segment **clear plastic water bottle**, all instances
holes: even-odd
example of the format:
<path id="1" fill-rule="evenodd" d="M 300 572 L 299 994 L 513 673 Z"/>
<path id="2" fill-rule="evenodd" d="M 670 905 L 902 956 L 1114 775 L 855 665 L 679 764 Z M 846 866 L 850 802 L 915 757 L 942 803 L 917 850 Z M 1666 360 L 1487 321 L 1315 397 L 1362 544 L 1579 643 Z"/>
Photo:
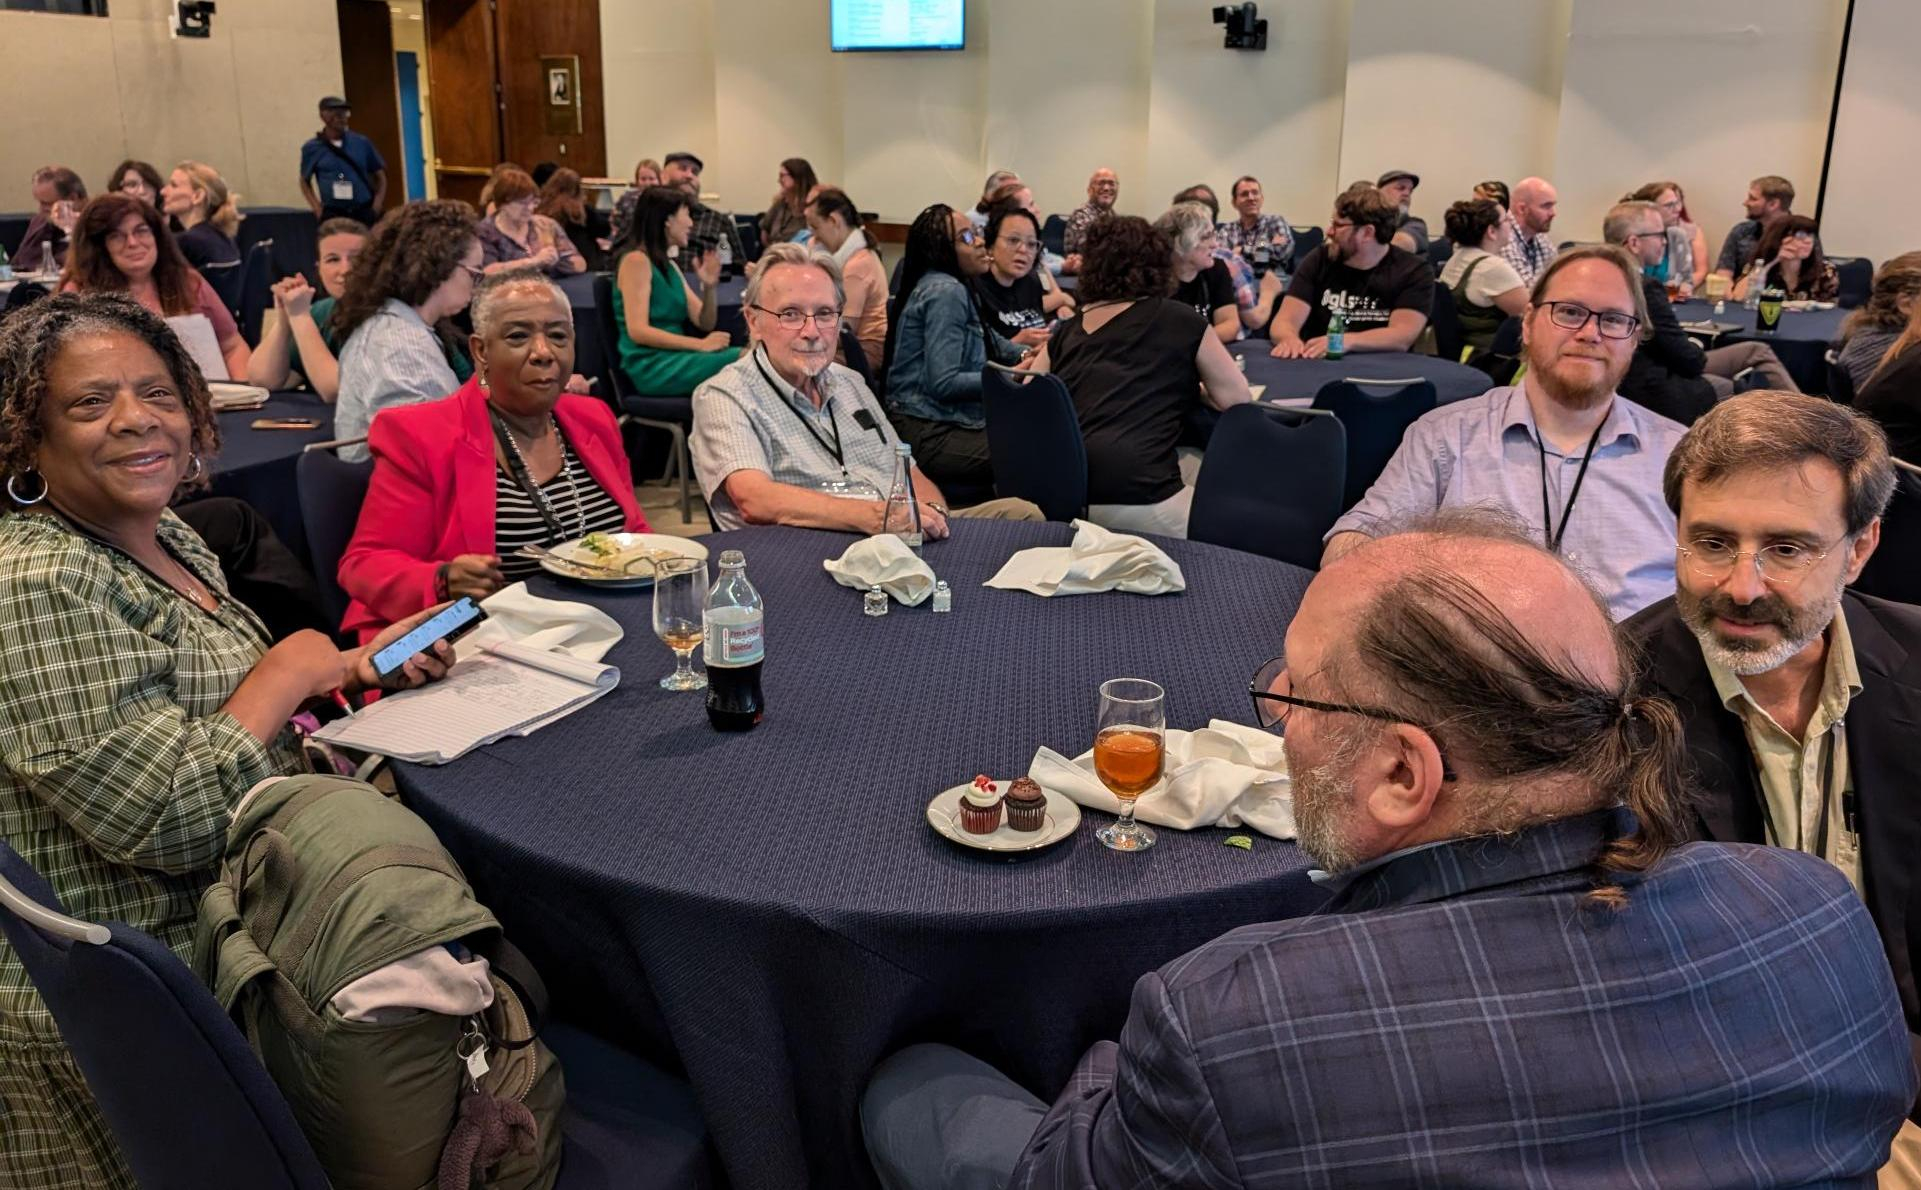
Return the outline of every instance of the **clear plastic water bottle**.
<path id="1" fill-rule="evenodd" d="M 42 242 L 42 262 L 41 273 L 45 276 L 55 276 L 59 271 L 55 258 L 55 250 L 52 242 Z"/>
<path id="2" fill-rule="evenodd" d="M 13 272 L 9 258 L 4 246 L 0 244 L 0 281 L 9 281 L 13 279 Z"/>
<path id="3" fill-rule="evenodd" d="M 1329 321 L 1326 338 L 1326 359 L 1337 360 L 1343 358 L 1345 353 L 1345 337 L 1347 321 L 1344 311 L 1336 310 Z"/>
<path id="4" fill-rule="evenodd" d="M 1753 311 L 1758 309 L 1762 290 L 1765 286 L 1765 266 L 1758 259 L 1752 262 L 1746 275 L 1744 303 L 1745 309 Z"/>
<path id="5" fill-rule="evenodd" d="M 720 272 L 723 279 L 731 278 L 732 274 L 733 261 L 730 238 L 723 234 L 719 240 L 716 248 L 720 265 Z"/>
<path id="6" fill-rule="evenodd" d="M 738 550 L 725 550 L 719 557 L 720 576 L 710 590 L 703 612 L 703 654 L 708 674 L 707 711 L 711 724 L 720 731 L 750 731 L 763 718 L 764 704 L 760 678 L 764 657 L 764 611 L 761 597 L 746 577 L 744 555 Z"/>
<path id="7" fill-rule="evenodd" d="M 903 442 L 896 445 L 897 457 L 883 521 L 882 534 L 896 534 L 917 556 L 921 552 L 923 537 L 920 513 L 912 482 L 913 464 L 910 445 Z"/>

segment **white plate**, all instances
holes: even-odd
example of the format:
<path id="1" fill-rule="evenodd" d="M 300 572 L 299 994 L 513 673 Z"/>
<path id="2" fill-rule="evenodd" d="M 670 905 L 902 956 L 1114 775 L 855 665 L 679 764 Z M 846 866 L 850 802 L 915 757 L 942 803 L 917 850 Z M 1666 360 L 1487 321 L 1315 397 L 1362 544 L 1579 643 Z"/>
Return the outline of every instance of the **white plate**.
<path id="1" fill-rule="evenodd" d="M 612 533 L 604 535 L 623 548 L 638 547 L 662 550 L 688 557 L 704 560 L 710 555 L 707 547 L 700 542 L 670 535 L 646 533 Z M 631 588 L 652 586 L 654 575 L 645 573 L 626 578 L 608 578 L 591 571 L 576 569 L 546 557 L 539 560 L 541 568 L 553 575 L 589 585 L 611 588 Z M 555 546 L 552 551 L 564 558 L 598 564 L 598 556 L 581 546 L 578 538 Z"/>
<path id="2" fill-rule="evenodd" d="M 1001 824 L 992 834 L 982 835 L 970 833 L 962 828 L 959 819 L 961 798 L 971 787 L 971 782 L 942 791 L 929 804 L 925 813 L 929 823 L 938 833 L 955 842 L 977 850 L 1005 853 L 1031 852 L 1048 847 L 1072 835 L 1080 823 L 1081 811 L 1079 805 L 1056 791 L 1042 787 L 1046 800 L 1044 823 L 1040 831 L 1022 832 L 1008 826 L 1004 806 Z M 1004 796 L 1008 781 L 996 779 Z"/>

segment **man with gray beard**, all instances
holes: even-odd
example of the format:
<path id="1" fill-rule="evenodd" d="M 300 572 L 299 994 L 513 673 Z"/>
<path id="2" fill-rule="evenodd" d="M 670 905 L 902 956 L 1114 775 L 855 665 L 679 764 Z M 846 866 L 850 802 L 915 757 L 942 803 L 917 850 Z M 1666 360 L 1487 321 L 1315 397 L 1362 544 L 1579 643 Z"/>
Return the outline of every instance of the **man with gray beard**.
<path id="1" fill-rule="evenodd" d="M 1888 954 L 1911 1032 L 1921 1029 L 1909 936 L 1918 928 L 1913 906 L 1921 805 L 1921 609 L 1846 591 L 1874 551 L 1895 481 L 1884 434 L 1872 420 L 1827 400 L 1759 389 L 1725 401 L 1698 420 L 1669 456 L 1662 487 L 1678 522 L 1676 595 L 1645 610 L 1625 626 L 1644 652 L 1650 682 L 1677 705 L 1685 724 L 1692 778 L 1700 791 L 1696 832 L 1708 839 L 1771 844 L 1817 855 L 1841 871 L 1867 903 Z M 1911 1119 L 1894 1142 L 1894 1167 L 1906 1169 L 1901 1185 L 1921 1185 L 1921 1131 Z"/>

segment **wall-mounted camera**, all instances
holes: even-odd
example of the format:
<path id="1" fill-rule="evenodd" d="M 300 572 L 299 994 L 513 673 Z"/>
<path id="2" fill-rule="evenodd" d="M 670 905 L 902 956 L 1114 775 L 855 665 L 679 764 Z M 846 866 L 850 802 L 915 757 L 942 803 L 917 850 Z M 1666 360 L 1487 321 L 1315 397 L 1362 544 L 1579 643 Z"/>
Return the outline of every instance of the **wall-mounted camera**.
<path id="1" fill-rule="evenodd" d="M 1230 6 L 1217 6 L 1212 9 L 1213 23 L 1226 25 L 1225 49 L 1264 51 L 1267 47 L 1268 20 L 1257 17 L 1257 5 L 1250 1 Z"/>
<path id="2" fill-rule="evenodd" d="M 211 23 L 215 8 L 214 0 L 173 0 L 173 21 L 170 28 L 171 35 L 176 38 L 192 38 L 205 39 L 211 37 Z"/>

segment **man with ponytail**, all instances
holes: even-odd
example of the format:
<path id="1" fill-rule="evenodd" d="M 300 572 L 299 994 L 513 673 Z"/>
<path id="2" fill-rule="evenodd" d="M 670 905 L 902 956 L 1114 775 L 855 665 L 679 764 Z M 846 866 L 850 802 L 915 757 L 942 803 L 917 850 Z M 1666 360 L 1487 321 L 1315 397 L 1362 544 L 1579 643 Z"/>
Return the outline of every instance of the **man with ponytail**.
<path id="1" fill-rule="evenodd" d="M 1683 842 L 1682 726 L 1670 704 L 1636 689 L 1626 643 L 1577 571 L 1498 513 L 1452 510 L 1357 546 L 1314 578 L 1275 658 L 1249 684 L 1259 722 L 1284 734 L 1300 843 L 1332 898 L 1316 915 L 1240 928 L 1139 979 L 1119 1042 L 1097 1043 L 1051 1110 L 983 1063 L 945 1046 L 915 1046 L 884 1061 L 862 1101 L 863 1132 L 884 1186 L 1092 1187 L 1860 1185 L 1880 1164 L 1917 1086 L 1897 997 L 1868 916 L 1839 873 L 1814 858 L 1777 849 Z"/>

